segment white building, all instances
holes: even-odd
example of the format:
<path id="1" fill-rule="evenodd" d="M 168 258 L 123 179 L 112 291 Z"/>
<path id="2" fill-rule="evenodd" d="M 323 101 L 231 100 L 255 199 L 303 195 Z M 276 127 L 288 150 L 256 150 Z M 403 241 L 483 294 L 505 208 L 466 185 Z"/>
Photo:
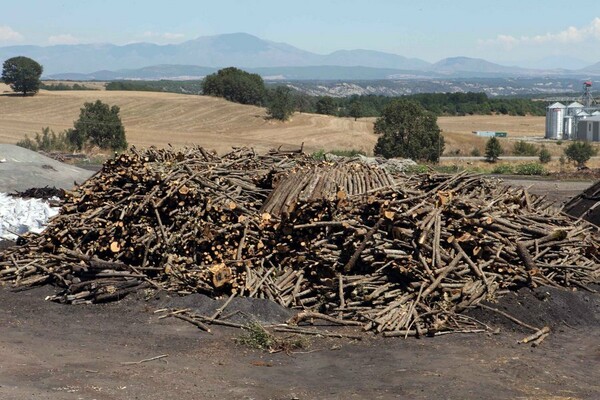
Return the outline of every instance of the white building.
<path id="1" fill-rule="evenodd" d="M 600 142 L 600 115 L 595 115 L 597 116 L 592 116 L 578 122 L 578 127 L 576 137 L 577 140 L 588 141 Z"/>

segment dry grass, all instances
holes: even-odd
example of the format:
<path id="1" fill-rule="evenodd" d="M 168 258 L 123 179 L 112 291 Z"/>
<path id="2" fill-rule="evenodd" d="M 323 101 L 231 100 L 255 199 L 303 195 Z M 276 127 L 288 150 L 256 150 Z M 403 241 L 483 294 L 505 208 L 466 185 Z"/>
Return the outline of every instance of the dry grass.
<path id="1" fill-rule="evenodd" d="M 241 105 L 210 97 L 150 92 L 116 91 L 42 91 L 34 97 L 13 96 L 6 85 L 0 84 L 0 143 L 15 143 L 27 134 L 31 137 L 47 125 L 56 132 L 72 127 L 84 102 L 99 99 L 107 103 L 120 106 L 122 118 L 129 143 L 140 147 L 173 145 L 178 146 L 197 144 L 223 153 L 233 146 L 247 145 L 262 151 L 282 145 L 286 148 L 296 148 L 304 141 L 306 151 L 329 150 L 361 150 L 371 155 L 377 136 L 372 133 L 375 118 L 363 118 L 355 121 L 351 118 L 341 118 L 312 114 L 296 113 L 289 122 L 269 121 L 263 108 Z M 475 130 L 508 131 L 509 138 L 499 140 L 509 155 L 515 140 L 524 138 L 539 142 L 544 133 L 544 117 L 482 116 L 466 116 L 462 117 L 439 117 L 438 123 L 445 137 L 447 155 L 454 155 L 458 149 L 460 156 L 469 156 L 475 147 L 483 154 L 487 138 L 477 137 L 471 133 Z M 562 154 L 566 144 L 559 145 L 553 141 L 543 141 L 556 160 Z"/>
<path id="2" fill-rule="evenodd" d="M 452 117 L 438 117 L 438 124 L 445 133 L 462 134 L 473 136 L 472 131 L 499 131 L 508 132 L 509 138 L 513 138 L 534 137 L 543 138 L 545 131 L 545 117 L 529 116 L 522 116 L 494 115 L 490 116 L 486 115 L 472 115 L 474 116 Z"/>
<path id="3" fill-rule="evenodd" d="M 139 146 L 165 146 L 169 143 L 175 146 L 197 144 L 222 152 L 229 150 L 232 146 L 249 145 L 261 151 L 282 145 L 286 148 L 296 148 L 304 141 L 306 151 L 345 149 L 356 149 L 371 153 L 377 137 L 372 133 L 372 122 L 368 120 L 355 121 L 351 118 L 338 118 L 313 114 L 296 113 L 291 120 L 285 123 L 268 120 L 264 108 L 240 105 L 215 98 L 165 93 L 118 91 L 41 91 L 34 97 L 0 96 L 0 143 L 14 143 L 27 134 L 31 136 L 46 126 L 58 131 L 72 127 L 84 102 L 99 99 L 109 104 L 119 105 L 129 143 Z M 0 93 L 9 91 L 8 87 L 0 84 Z"/>

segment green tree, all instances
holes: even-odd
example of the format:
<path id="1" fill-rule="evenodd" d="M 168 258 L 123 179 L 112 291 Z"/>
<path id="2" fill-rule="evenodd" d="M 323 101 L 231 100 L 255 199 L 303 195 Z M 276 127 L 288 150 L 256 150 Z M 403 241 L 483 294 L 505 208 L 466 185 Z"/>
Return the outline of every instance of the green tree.
<path id="1" fill-rule="evenodd" d="M 539 161 L 543 164 L 545 164 L 551 161 L 552 158 L 550 152 L 546 149 L 544 145 L 543 144 L 541 150 L 540 148 L 539 157 Z"/>
<path id="2" fill-rule="evenodd" d="M 444 141 L 435 115 L 427 111 L 417 103 L 409 100 L 399 99 L 389 104 L 384 110 L 381 117 L 376 120 L 374 128 L 375 133 L 380 135 L 374 149 L 374 153 L 388 158 L 395 157 L 404 157 L 419 160 L 437 162 L 444 149 Z"/>
<path id="3" fill-rule="evenodd" d="M 363 116 L 363 108 L 362 104 L 358 101 L 354 101 L 350 104 L 349 115 L 354 118 L 355 121 Z"/>
<path id="4" fill-rule="evenodd" d="M 89 145 L 96 145 L 102 149 L 123 150 L 127 148 L 126 133 L 119 115 L 120 107 L 113 105 L 112 107 L 98 100 L 95 102 L 86 102 L 81 109 L 79 119 L 74 122 L 74 128 L 67 131 L 67 137 L 69 141 L 76 148 L 80 150 Z"/>
<path id="5" fill-rule="evenodd" d="M 263 79 L 257 74 L 252 74 L 234 67 L 229 67 L 217 71 L 217 73 L 206 76 L 202 83 L 202 88 L 203 94 L 221 97 L 233 102 L 244 104 L 262 105 L 265 97 L 265 88 Z"/>
<path id="6" fill-rule="evenodd" d="M 503 153 L 503 150 L 500 144 L 500 141 L 496 137 L 492 137 L 486 142 L 485 153 L 485 160 L 494 164 Z"/>
<path id="7" fill-rule="evenodd" d="M 294 100 L 292 96 L 291 91 L 289 88 L 283 86 L 279 86 L 269 92 L 269 103 L 267 109 L 267 113 L 271 118 L 286 121 L 294 113 Z"/>
<path id="8" fill-rule="evenodd" d="M 315 108 L 316 106 L 316 113 L 320 114 L 329 115 L 336 115 L 336 106 L 335 101 L 332 97 L 328 96 L 324 96 L 319 99 L 316 103 Z"/>
<path id="9" fill-rule="evenodd" d="M 7 59 L 3 64 L 2 77 L 2 81 L 10 86 L 13 91 L 21 93 L 24 95 L 38 93 L 40 86 L 40 78 L 44 68 L 38 63 L 32 59 L 22 56 Z"/>
<path id="10" fill-rule="evenodd" d="M 563 151 L 568 160 L 572 161 L 576 163 L 578 168 L 583 168 L 588 160 L 593 156 L 597 155 L 597 150 L 588 142 L 573 142 Z"/>

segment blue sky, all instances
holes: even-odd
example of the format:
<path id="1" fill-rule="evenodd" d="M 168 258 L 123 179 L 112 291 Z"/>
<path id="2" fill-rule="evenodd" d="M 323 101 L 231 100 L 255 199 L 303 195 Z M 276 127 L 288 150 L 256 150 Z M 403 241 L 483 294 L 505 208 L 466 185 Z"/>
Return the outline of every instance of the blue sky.
<path id="1" fill-rule="evenodd" d="M 340 49 L 362 48 L 389 52 L 434 61 L 450 56 L 480 57 L 505 64 L 531 62 L 548 57 L 565 57 L 593 63 L 600 61 L 600 5 L 597 0 L 581 0 L 572 3 L 549 0 L 505 0 L 501 1 L 471 0 L 396 0 L 346 1 L 330 0 L 252 0 L 244 1 L 224 0 L 202 1 L 168 0 L 3 0 L 0 15 L 0 46 L 23 44 L 42 45 L 107 42 L 122 44 L 134 42 L 175 43 L 206 35 L 237 32 L 246 32 L 272 41 L 285 42 L 300 48 L 319 53 L 326 53 Z"/>

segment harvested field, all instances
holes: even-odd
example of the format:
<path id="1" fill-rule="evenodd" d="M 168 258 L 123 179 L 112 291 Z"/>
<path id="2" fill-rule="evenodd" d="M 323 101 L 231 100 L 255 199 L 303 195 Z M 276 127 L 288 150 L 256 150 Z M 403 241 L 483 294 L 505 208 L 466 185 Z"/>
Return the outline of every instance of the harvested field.
<path id="1" fill-rule="evenodd" d="M 355 121 L 351 118 L 338 118 L 320 115 L 296 113 L 290 121 L 284 123 L 268 120 L 264 108 L 242 105 L 211 97 L 148 92 L 114 91 L 41 91 L 37 96 L 24 98 L 10 95 L 0 96 L 0 143 L 15 143 L 26 134 L 31 137 L 47 125 L 57 132 L 71 127 L 78 116 L 83 103 L 98 99 L 112 105 L 118 105 L 121 109 L 121 115 L 129 143 L 141 147 L 157 146 L 164 147 L 170 143 L 175 146 L 200 145 L 208 149 L 214 149 L 221 153 L 228 151 L 232 146 L 251 146 L 262 152 L 281 145 L 295 149 L 304 141 L 306 151 L 345 149 L 355 149 L 371 153 L 377 137 L 372 133 L 372 122 L 365 120 Z"/>
<path id="2" fill-rule="evenodd" d="M 520 116 L 498 115 L 473 115 L 469 116 L 438 117 L 438 124 L 445 133 L 454 133 L 467 134 L 473 136 L 472 131 L 499 131 L 508 132 L 509 137 L 544 137 L 545 131 L 545 117 L 535 116 Z"/>

